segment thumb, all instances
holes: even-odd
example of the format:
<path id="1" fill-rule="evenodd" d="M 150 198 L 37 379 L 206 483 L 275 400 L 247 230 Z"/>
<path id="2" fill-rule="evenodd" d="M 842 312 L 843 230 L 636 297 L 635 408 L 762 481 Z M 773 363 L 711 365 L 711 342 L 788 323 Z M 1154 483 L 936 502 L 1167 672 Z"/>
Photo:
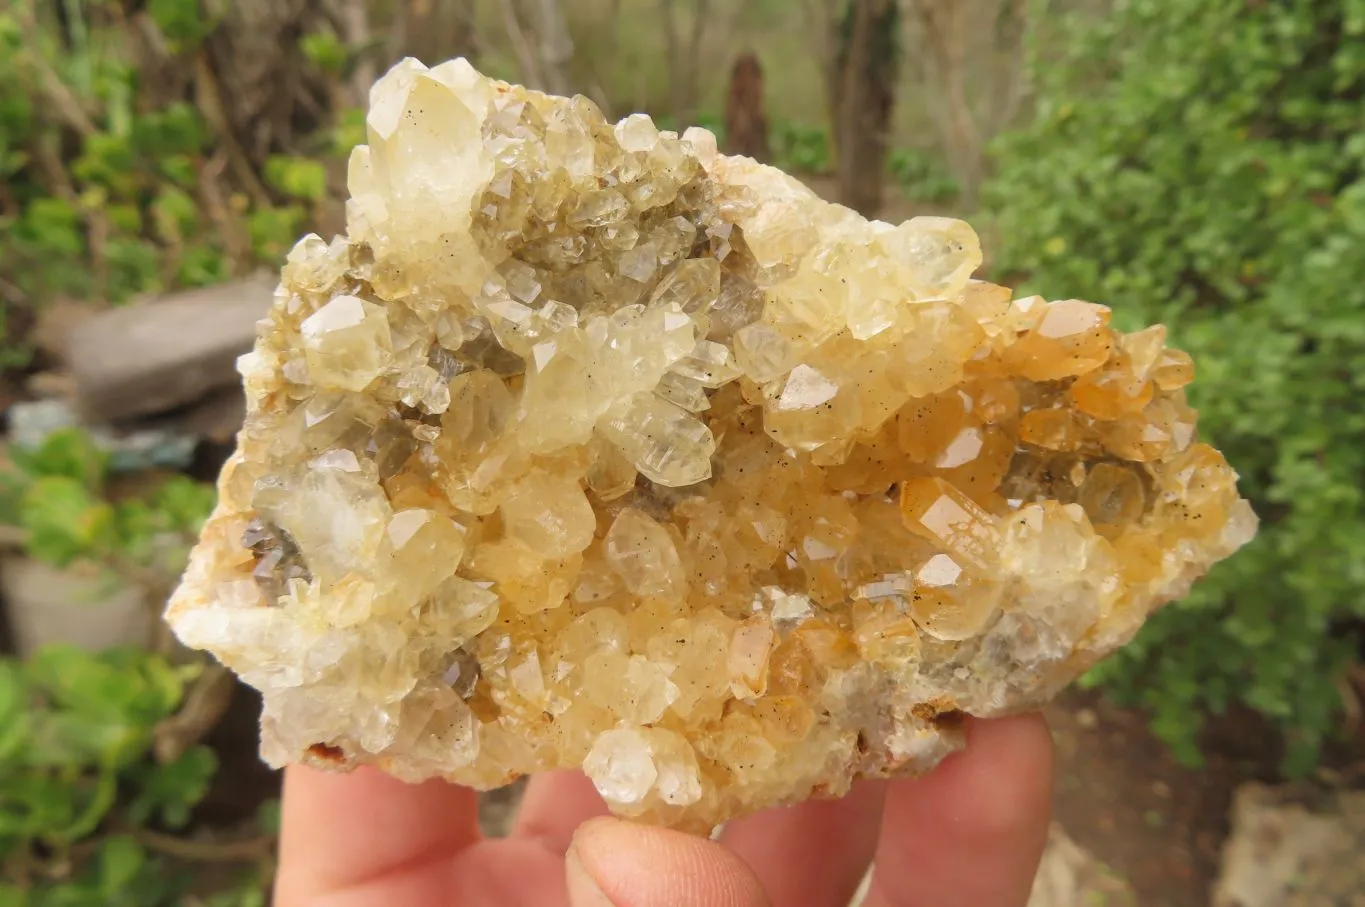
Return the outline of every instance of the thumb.
<path id="1" fill-rule="evenodd" d="M 614 818 L 595 818 L 581 825 L 567 854 L 567 879 L 571 907 L 767 907 L 768 901 L 759 882 L 740 858 L 723 846 L 708 839 L 671 830 L 634 824 Z"/>

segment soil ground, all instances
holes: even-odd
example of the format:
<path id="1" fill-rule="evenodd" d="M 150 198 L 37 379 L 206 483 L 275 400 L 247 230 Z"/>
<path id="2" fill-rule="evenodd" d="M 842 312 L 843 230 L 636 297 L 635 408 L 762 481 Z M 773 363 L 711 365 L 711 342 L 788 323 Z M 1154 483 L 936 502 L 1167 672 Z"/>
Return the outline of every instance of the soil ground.
<path id="1" fill-rule="evenodd" d="M 1269 729 L 1245 715 L 1209 727 L 1209 755 L 1206 767 L 1191 770 L 1176 763 L 1168 749 L 1147 730 L 1145 715 L 1113 706 L 1095 693 L 1071 691 L 1045 711 L 1057 746 L 1053 815 L 1070 837 L 1128 882 L 1138 896 L 1138 903 L 1155 907 L 1203 907 L 1218 873 L 1222 844 L 1228 833 L 1228 809 L 1238 784 L 1251 779 L 1274 780 L 1279 754 Z"/>
<path id="2" fill-rule="evenodd" d="M 1057 745 L 1054 815 L 1068 835 L 1128 882 L 1141 904 L 1156 907 L 1204 907 L 1218 875 L 1229 826 L 1229 811 L 1235 791 L 1247 781 L 1281 782 L 1279 736 L 1259 717 L 1244 711 L 1210 719 L 1201 743 L 1207 762 L 1201 769 L 1181 766 L 1149 731 L 1143 713 L 1116 707 L 1094 692 L 1069 691 L 1045 711 Z M 1365 735 L 1357 733 L 1330 746 L 1313 784 L 1326 788 L 1353 788 L 1365 781 Z"/>

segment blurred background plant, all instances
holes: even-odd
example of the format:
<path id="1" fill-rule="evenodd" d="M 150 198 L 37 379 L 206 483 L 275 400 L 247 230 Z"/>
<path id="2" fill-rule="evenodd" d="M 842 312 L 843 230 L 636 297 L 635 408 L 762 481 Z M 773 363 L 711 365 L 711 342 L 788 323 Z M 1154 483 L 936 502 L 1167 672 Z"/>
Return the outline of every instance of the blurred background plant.
<path id="1" fill-rule="evenodd" d="M 53 431 L 38 448 L 9 447 L 10 468 L 0 472 L 0 524 L 18 529 L 23 550 L 34 559 L 62 568 L 81 560 L 106 568 L 116 581 L 142 582 L 162 592 L 178 577 L 190 547 L 216 499 L 212 487 L 177 474 L 158 478 L 132 497 L 109 499 L 109 454 L 80 429 Z"/>
<path id="2" fill-rule="evenodd" d="M 90 312 L 275 268 L 300 233 L 343 228 L 346 157 L 364 135 L 367 89 L 388 65 L 409 53 L 431 62 L 464 53 L 491 75 L 589 96 L 613 116 L 643 109 L 667 128 L 712 127 L 727 149 L 764 156 L 829 197 L 891 222 L 925 212 L 969 217 L 988 247 L 987 276 L 1055 298 L 1077 296 L 1110 303 L 1123 327 L 1161 319 L 1201 366 L 1192 394 L 1207 438 L 1226 450 L 1264 522 L 1260 539 L 1146 627 L 1133 646 L 1088 677 L 1113 701 L 1140 707 L 1161 739 L 1188 765 L 1211 753 L 1206 718 L 1250 711 L 1264 747 L 1283 755 L 1265 728 L 1279 727 L 1290 772 L 1305 773 L 1361 724 L 1365 525 L 1365 418 L 1358 404 L 1365 339 L 1365 0 L 466 0 L 10 0 L 0 5 L 0 398 L 7 405 L 68 393 L 63 355 L 48 326 L 73 303 Z M 258 904 L 270 863 L 257 841 L 251 814 L 211 827 L 193 801 L 226 782 L 204 740 L 226 709 L 225 677 L 150 631 L 136 650 L 43 649 L 0 663 L 0 743 L 0 907 L 90 904 Z M 6 579 L 27 562 L 79 580 L 85 596 L 132 589 L 145 610 L 158 606 L 213 495 L 207 484 L 225 455 L 223 443 L 200 443 L 186 475 L 127 475 L 89 433 L 59 430 L 38 444 L 8 445 L 0 475 L 0 538 L 15 554 L 0 567 Z M 187 894 L 171 882 L 184 843 L 218 847 L 227 868 Z M 239 688 L 231 700 L 249 719 L 253 701 Z"/>
<path id="3" fill-rule="evenodd" d="M 191 823 L 194 809 L 207 792 L 218 764 L 214 750 L 198 743 L 167 758 L 156 753 L 157 730 L 175 716 L 202 664 L 176 665 L 163 656 L 128 647 L 92 653 L 68 646 L 49 646 L 24 663 L 0 661 L 0 866 L 0 904 L 4 907 L 151 907 L 194 903 L 218 907 L 257 907 L 265 904 L 277 819 L 274 804 L 264 805 L 256 821 L 229 840 L 206 840 L 180 835 Z M 199 866 L 233 865 L 206 893 Z"/>
<path id="4" fill-rule="evenodd" d="M 57 298 L 95 299 L 115 305 L 144 294 L 215 283 L 260 264 L 273 265 L 288 250 L 327 194 L 326 152 L 344 153 L 330 138 L 334 70 L 346 62 L 329 49 L 323 32 L 279 44 L 273 40 L 306 24 L 282 4 L 201 3 L 197 0 L 154 0 L 145 4 L 108 0 L 11 0 L 0 12 L 0 324 L 0 364 L 22 367 L 33 353 L 25 329 L 42 303 Z"/>
<path id="5" fill-rule="evenodd" d="M 1365 413 L 1358 404 L 1365 364 L 1365 4 L 1351 0 L 1250 4 L 1236 0 L 1131 0 L 1101 22 L 1070 30 L 1048 65 L 1035 68 L 1040 97 L 1035 121 L 997 142 L 987 202 L 999 213 L 998 269 L 1022 279 L 1030 291 L 1105 300 L 1125 327 L 1161 320 L 1201 366 L 1190 398 L 1201 414 L 1201 429 L 1225 451 L 1265 524 L 1259 539 L 1149 624 L 1134 645 L 1095 671 L 1091 681 L 1152 711 L 1155 728 L 1187 760 L 1197 760 L 1196 733 L 1204 713 L 1240 701 L 1274 720 L 1288 733 L 1290 768 L 1311 770 L 1323 741 L 1339 724 L 1346 667 L 1359 656 L 1365 605 L 1365 494 Z"/>

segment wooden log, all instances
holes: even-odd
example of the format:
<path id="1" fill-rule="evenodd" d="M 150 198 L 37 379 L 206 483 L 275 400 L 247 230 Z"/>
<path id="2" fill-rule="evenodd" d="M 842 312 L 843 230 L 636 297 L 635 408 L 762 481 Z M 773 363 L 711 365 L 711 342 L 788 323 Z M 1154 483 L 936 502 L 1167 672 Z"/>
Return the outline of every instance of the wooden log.
<path id="1" fill-rule="evenodd" d="M 162 412 L 196 400 L 217 389 L 238 383 L 235 360 L 253 347 L 256 322 L 267 315 L 277 281 L 273 274 L 259 276 L 173 295 L 141 305 L 107 310 L 74 326 L 64 345 L 69 368 L 75 380 L 77 408 L 89 419 L 104 422 Z"/>

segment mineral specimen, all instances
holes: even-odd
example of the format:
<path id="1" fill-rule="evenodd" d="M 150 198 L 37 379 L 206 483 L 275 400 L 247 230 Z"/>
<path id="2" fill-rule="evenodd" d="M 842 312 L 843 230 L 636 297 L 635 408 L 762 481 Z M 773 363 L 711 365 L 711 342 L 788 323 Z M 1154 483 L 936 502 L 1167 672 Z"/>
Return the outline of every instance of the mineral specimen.
<path id="1" fill-rule="evenodd" d="M 844 791 L 856 777 L 922 773 L 961 743 L 960 715 L 992 716 L 1034 707 L 1132 636 L 1147 616 L 1252 537 L 1257 522 L 1222 455 L 1195 439 L 1195 414 L 1183 396 L 1193 365 L 1157 327 L 1122 335 L 1101 304 L 1025 298 L 971 277 L 982 261 L 977 235 L 960 221 L 922 216 L 893 227 L 823 201 L 779 170 L 720 155 L 707 131 L 660 132 L 645 115 L 610 124 L 588 99 L 551 97 L 485 78 L 460 59 L 431 69 L 406 60 L 374 87 L 366 145 L 351 156 L 347 234 L 330 242 L 309 235 L 293 249 L 255 350 L 240 361 L 251 408 L 211 517 L 167 616 L 184 643 L 210 651 L 264 694 L 261 749 L 268 762 L 348 767 L 371 762 L 406 780 L 438 776 L 483 789 L 550 768 L 582 767 L 615 812 L 699 831 L 754 809 Z"/>

